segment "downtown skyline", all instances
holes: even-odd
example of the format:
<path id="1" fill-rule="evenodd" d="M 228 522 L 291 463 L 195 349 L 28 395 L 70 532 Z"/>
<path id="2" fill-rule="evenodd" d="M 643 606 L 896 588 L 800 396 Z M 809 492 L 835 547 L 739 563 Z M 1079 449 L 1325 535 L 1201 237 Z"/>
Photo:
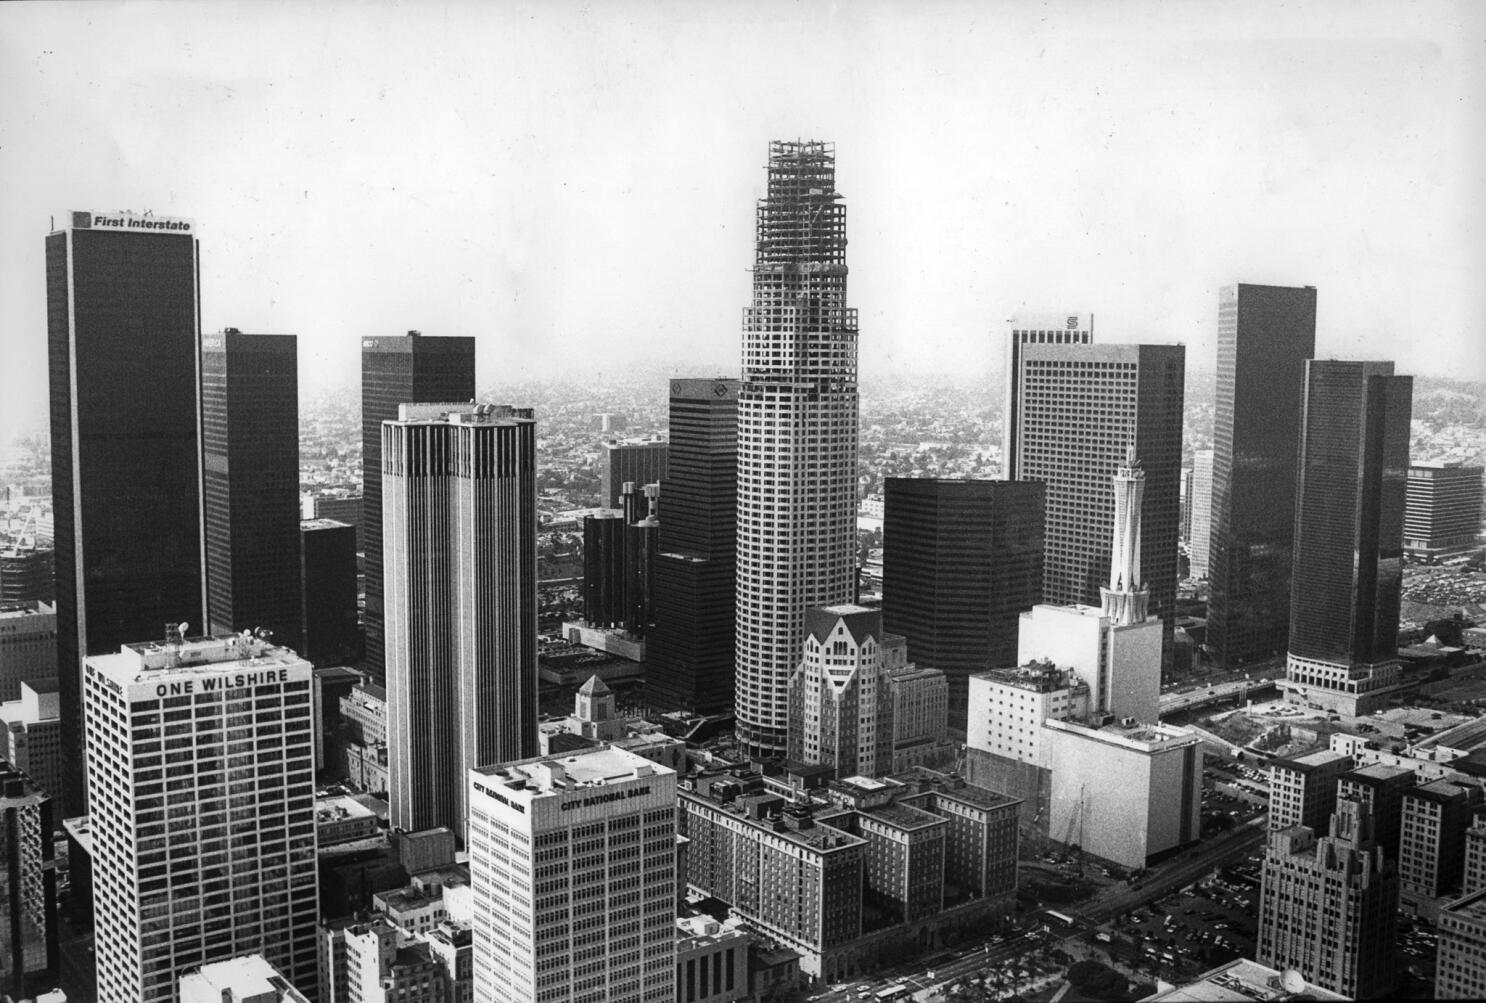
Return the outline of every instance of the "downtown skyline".
<path id="1" fill-rule="evenodd" d="M 23 99 L 3 111 L 6 237 L 0 240 L 0 271 L 21 276 L 41 268 L 31 235 L 67 209 L 133 209 L 196 219 L 202 247 L 202 329 L 290 330 L 300 334 L 305 396 L 347 381 L 359 338 L 411 329 L 480 339 L 479 385 L 538 373 L 580 353 L 597 374 L 645 357 L 687 369 L 737 366 L 737 302 L 753 239 L 736 208 L 761 194 L 758 151 L 770 136 L 830 135 L 842 154 L 841 190 L 850 192 L 864 380 L 891 370 L 1000 373 L 1000 324 L 1014 312 L 1069 304 L 1099 315 L 1101 342 L 1185 342 L 1194 369 L 1213 356 L 1216 289 L 1232 281 L 1314 284 L 1322 291 L 1316 346 L 1319 357 L 1400 359 L 1411 372 L 1482 378 L 1486 355 L 1469 322 L 1484 306 L 1478 189 L 1484 159 L 1467 124 L 1481 117 L 1486 76 L 1461 46 L 1483 15 L 1467 5 L 1430 4 L 1405 21 L 1383 4 L 1283 13 L 1137 3 L 991 11 L 944 3 L 917 17 L 883 3 L 836 14 L 807 5 L 775 20 L 728 11 L 710 18 L 661 2 L 597 17 L 562 4 L 551 10 L 446 8 L 444 18 L 370 10 L 346 33 L 332 13 L 222 6 L 149 22 L 151 53 L 125 43 L 145 32 L 144 6 L 87 10 L 21 5 L 0 12 L 3 83 Z M 19 427 L 39 406 L 44 304 L 20 282 L 0 312 L 6 370 L 0 426 Z M 394 44 L 447 56 L 437 74 L 413 69 Z"/>

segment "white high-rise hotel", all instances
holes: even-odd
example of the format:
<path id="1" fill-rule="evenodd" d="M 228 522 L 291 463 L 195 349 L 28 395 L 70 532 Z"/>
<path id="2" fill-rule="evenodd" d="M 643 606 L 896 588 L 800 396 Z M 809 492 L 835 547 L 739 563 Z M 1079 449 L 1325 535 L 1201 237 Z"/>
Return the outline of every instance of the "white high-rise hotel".
<path id="1" fill-rule="evenodd" d="M 469 858 L 474 907 L 474 997 L 482 1003 L 594 1003 L 610 999 L 641 1003 L 668 1003 L 675 999 L 676 823 L 676 772 L 627 751 L 602 746 L 568 755 L 544 757 L 473 770 L 469 774 Z"/>
<path id="2" fill-rule="evenodd" d="M 743 371 L 738 410 L 736 701 L 737 735 L 745 751 L 766 755 L 783 754 L 786 746 L 788 680 L 800 658 L 805 610 L 849 602 L 854 592 L 857 490 L 858 405 L 856 311 L 846 306 L 846 209 L 834 187 L 834 143 L 793 141 L 770 143 L 767 192 L 756 208 L 756 250 L 751 305 L 744 310 Z"/>
<path id="3" fill-rule="evenodd" d="M 84 668 L 84 710 L 93 853 L 98 998 L 115 1003 L 173 1001 L 182 971 L 241 954 L 260 953 L 297 985 L 308 990 L 316 985 L 316 926 L 318 918 L 311 692 L 312 665 L 289 650 L 246 635 L 184 640 L 172 629 L 164 642 L 125 645 L 118 653 L 88 657 Z"/>
<path id="4" fill-rule="evenodd" d="M 446 825 L 463 839 L 466 819 L 465 778 L 473 767 L 526 757 L 536 752 L 537 678 L 535 424 L 530 410 L 485 404 L 404 404 L 397 420 L 382 423 L 383 576 L 389 729 L 391 825 L 411 831 Z"/>

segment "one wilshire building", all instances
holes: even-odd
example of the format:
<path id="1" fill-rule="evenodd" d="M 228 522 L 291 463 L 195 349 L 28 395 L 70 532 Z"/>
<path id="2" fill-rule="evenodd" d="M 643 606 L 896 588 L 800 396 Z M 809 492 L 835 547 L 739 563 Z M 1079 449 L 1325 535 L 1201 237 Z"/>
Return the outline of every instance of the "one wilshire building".
<path id="1" fill-rule="evenodd" d="M 752 755 L 784 754 L 786 744 L 788 679 L 799 659 L 805 610 L 849 601 L 853 596 L 858 428 L 857 311 L 847 307 L 846 211 L 834 183 L 834 143 L 778 140 L 769 146 L 767 196 L 758 203 L 752 304 L 744 311 L 743 369 L 738 408 L 736 712 L 739 743 Z"/>

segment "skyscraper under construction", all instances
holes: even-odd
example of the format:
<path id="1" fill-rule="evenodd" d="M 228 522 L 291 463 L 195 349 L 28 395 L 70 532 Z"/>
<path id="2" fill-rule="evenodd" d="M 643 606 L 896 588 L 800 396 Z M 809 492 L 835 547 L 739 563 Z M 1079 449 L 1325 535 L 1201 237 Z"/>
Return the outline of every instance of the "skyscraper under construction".
<path id="1" fill-rule="evenodd" d="M 756 756 L 783 755 L 786 746 L 788 677 L 800 658 L 805 610 L 852 600 L 855 568 L 856 463 L 858 439 L 857 316 L 846 304 L 846 209 L 835 189 L 835 144 L 815 141 L 778 141 L 770 143 L 767 194 L 758 204 L 752 302 L 744 312 L 743 369 L 738 408 L 736 702 L 737 733 L 744 750 Z"/>

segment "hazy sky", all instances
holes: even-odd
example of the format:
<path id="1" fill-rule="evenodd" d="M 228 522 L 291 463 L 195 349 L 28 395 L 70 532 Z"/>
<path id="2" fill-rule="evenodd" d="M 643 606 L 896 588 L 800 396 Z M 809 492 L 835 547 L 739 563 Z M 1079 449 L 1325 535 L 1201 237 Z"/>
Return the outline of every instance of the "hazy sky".
<path id="1" fill-rule="evenodd" d="M 1017 308 L 1094 311 L 1098 341 L 1185 341 L 1191 365 L 1211 369 L 1218 286 L 1237 280 L 1319 287 L 1318 354 L 1396 359 L 1402 372 L 1486 377 L 1486 3 L 932 2 L 607 2 L 589 3 L 43 3 L 0 6 L 0 431 L 46 403 L 43 236 L 66 209 L 151 211 L 198 220 L 203 327 L 299 334 L 302 380 L 310 389 L 356 379 L 360 336 L 404 332 L 477 335 L 482 385 L 547 370 L 601 371 L 633 358 L 688 369 L 738 368 L 741 308 L 748 302 L 753 216 L 770 138 L 834 139 L 848 219 L 851 302 L 860 309 L 862 378 L 898 369 L 986 374 L 1000 368 L 999 324 Z"/>

